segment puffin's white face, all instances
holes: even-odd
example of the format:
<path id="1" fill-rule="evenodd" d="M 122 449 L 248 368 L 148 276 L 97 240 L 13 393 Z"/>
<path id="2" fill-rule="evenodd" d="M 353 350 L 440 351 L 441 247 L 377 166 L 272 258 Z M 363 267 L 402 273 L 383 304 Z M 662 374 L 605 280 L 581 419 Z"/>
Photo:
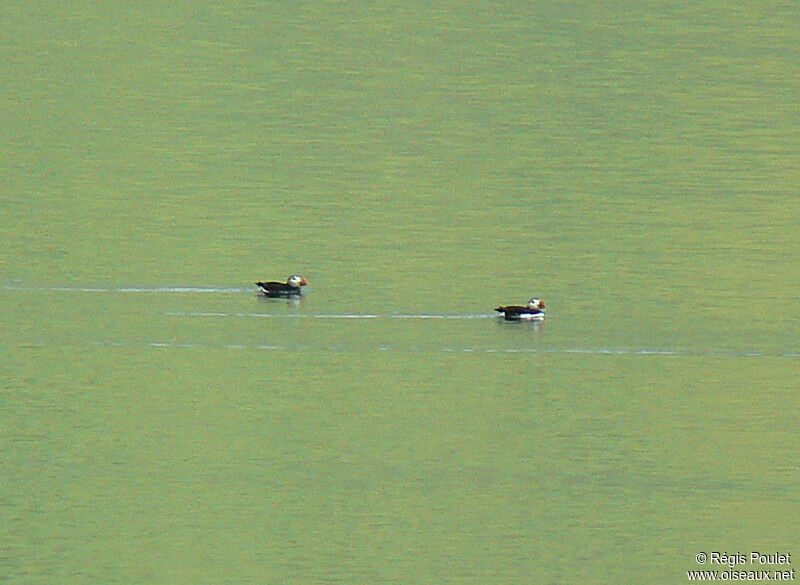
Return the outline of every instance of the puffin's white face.
<path id="1" fill-rule="evenodd" d="M 536 298 L 532 298 L 527 305 L 531 309 L 542 310 L 542 311 L 546 308 L 546 304 L 543 300 Z"/>
<path id="2" fill-rule="evenodd" d="M 307 280 L 303 277 L 299 275 L 291 275 L 287 280 L 287 282 L 290 286 L 298 288 L 307 284 L 308 284 Z"/>

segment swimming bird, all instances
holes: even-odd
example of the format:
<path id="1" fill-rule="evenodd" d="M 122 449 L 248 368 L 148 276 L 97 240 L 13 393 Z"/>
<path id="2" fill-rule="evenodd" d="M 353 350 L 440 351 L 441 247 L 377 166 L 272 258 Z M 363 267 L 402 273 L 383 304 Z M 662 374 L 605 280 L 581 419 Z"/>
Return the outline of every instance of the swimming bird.
<path id="1" fill-rule="evenodd" d="M 510 305 L 497 307 L 495 311 L 502 313 L 505 320 L 509 321 L 524 320 L 543 320 L 545 316 L 546 303 L 542 300 L 537 298 L 532 298 L 526 306 Z"/>
<path id="2" fill-rule="evenodd" d="M 302 294 L 301 286 L 302 287 L 308 284 L 307 278 L 295 274 L 290 276 L 285 283 L 273 281 L 265 282 L 259 281 L 255 283 L 258 288 L 259 293 L 271 298 L 297 296 Z"/>

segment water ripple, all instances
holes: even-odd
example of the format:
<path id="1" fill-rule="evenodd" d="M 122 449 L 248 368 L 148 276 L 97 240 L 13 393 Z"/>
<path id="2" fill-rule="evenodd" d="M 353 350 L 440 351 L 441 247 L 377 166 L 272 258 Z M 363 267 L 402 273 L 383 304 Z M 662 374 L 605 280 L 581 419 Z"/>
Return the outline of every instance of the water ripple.
<path id="1" fill-rule="evenodd" d="M 364 348 L 360 347 L 351 350 L 361 352 L 379 351 L 383 352 L 390 351 L 410 353 L 472 353 L 543 354 L 626 356 L 683 357 L 778 358 L 800 359 L 800 352 L 768 352 L 725 350 L 697 350 L 675 349 L 629 348 L 546 348 L 526 347 L 522 348 L 484 347 L 460 347 L 446 346 L 425 348 L 413 347 L 396 347 L 385 345 Z M 345 352 L 350 350 L 341 346 L 331 347 L 317 347 L 265 344 L 179 342 L 159 341 L 128 342 L 95 340 L 90 344 L 102 347 L 139 347 L 193 349 L 269 350 L 288 351 L 324 351 Z"/>
<path id="2" fill-rule="evenodd" d="M 283 314 L 248 312 L 192 312 L 172 311 L 163 313 L 169 316 L 194 317 L 221 317 L 270 318 L 297 318 L 320 319 L 477 319 L 492 318 L 497 316 L 490 314 L 372 314 L 368 313 L 362 314 L 303 314 L 295 313 Z"/>
<path id="3" fill-rule="evenodd" d="M 182 286 L 142 287 L 93 287 L 65 286 L 49 287 L 33 286 L 1 285 L 0 289 L 12 291 L 37 292 L 79 292 L 102 293 L 205 293 L 218 294 L 222 293 L 226 294 L 233 293 L 255 293 L 255 289 L 251 288 L 233 287 L 204 287 Z"/>

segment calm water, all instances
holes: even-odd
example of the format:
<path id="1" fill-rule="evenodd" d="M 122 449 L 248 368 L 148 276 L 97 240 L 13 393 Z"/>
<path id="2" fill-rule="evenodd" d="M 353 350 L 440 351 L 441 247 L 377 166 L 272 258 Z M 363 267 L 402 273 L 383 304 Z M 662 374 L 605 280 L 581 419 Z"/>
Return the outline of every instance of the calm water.
<path id="1" fill-rule="evenodd" d="M 800 344 L 798 281 L 800 32 L 790 6 L 748 2 L 733 8 L 704 3 L 593 3 L 409 4 L 174 3 L 168 6 L 93 8 L 42 2 L 1 9 L 0 226 L 0 573 L 1 583 L 683 583 L 698 551 L 776 551 L 797 554 Z M 258 298 L 252 281 L 284 278 L 297 271 L 312 281 L 300 303 Z M 504 323 L 490 315 L 498 303 L 522 303 L 535 294 L 548 301 L 548 319 L 542 324 Z"/>

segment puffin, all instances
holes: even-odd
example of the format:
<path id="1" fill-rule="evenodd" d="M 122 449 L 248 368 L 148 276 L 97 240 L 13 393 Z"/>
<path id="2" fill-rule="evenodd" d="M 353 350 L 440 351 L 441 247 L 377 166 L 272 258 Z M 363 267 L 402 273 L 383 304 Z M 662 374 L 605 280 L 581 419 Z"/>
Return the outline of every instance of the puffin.
<path id="1" fill-rule="evenodd" d="M 307 278 L 295 274 L 290 276 L 285 283 L 273 281 L 265 282 L 259 281 L 254 284 L 258 287 L 257 292 L 265 296 L 272 298 L 297 296 L 302 295 L 301 287 L 308 284 Z"/>
<path id="2" fill-rule="evenodd" d="M 546 303 L 542 300 L 537 298 L 532 298 L 526 306 L 511 305 L 498 307 L 494 310 L 503 314 L 504 320 L 511 321 L 525 320 L 538 321 L 543 320 L 545 316 Z"/>

